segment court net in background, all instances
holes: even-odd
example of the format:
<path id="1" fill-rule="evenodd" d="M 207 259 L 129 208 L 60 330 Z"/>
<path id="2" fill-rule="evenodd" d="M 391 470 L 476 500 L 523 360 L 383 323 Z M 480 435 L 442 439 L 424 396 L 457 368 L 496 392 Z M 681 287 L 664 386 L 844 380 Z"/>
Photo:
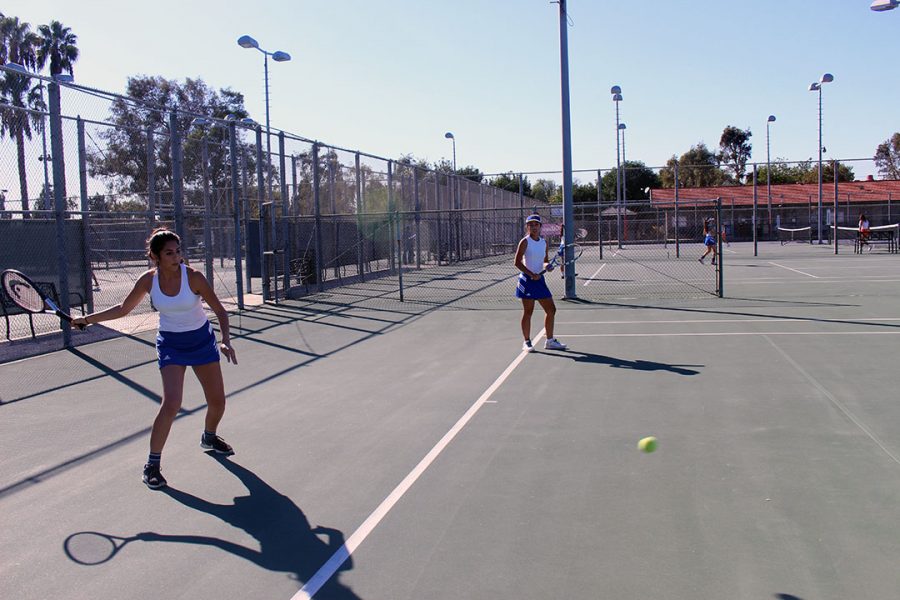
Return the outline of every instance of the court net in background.
<path id="1" fill-rule="evenodd" d="M 794 242 L 805 243 L 811 244 L 813 240 L 812 233 L 812 227 L 806 226 L 807 227 L 791 228 L 777 227 L 779 242 L 783 245 Z"/>
<path id="2" fill-rule="evenodd" d="M 830 234 L 836 233 L 839 244 L 853 245 L 855 251 L 870 251 L 877 246 L 883 246 L 888 252 L 893 253 L 898 251 L 898 237 L 900 237 L 900 223 L 887 225 L 871 227 L 867 235 L 863 236 L 857 227 L 841 226 L 828 228 Z"/>

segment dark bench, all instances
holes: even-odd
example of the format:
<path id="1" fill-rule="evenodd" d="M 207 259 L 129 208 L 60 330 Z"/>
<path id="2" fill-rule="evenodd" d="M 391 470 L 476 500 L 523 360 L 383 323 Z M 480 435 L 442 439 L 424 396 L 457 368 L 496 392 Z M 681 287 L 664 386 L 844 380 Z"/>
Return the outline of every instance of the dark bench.
<path id="1" fill-rule="evenodd" d="M 0 311 L 2 311 L 6 326 L 6 338 L 9 342 L 11 331 L 9 317 L 21 314 L 27 314 L 32 338 L 36 337 L 33 321 L 33 314 L 29 313 L 18 306 L 7 294 L 4 288 L 0 285 Z M 60 303 L 59 296 L 54 282 L 37 282 L 36 280 L 35 284 L 41 292 L 59 305 Z M 85 299 L 79 292 L 70 292 L 70 308 L 78 307 L 83 316 L 85 313 Z"/>

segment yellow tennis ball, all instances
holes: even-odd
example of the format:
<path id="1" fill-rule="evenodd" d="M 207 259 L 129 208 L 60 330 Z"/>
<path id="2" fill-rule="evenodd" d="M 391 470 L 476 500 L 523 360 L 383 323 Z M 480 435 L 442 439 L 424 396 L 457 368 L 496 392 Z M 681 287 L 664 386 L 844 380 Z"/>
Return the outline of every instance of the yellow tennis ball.
<path id="1" fill-rule="evenodd" d="M 657 439 L 653 436 L 649 436 L 641 439 L 638 443 L 638 449 L 643 452 L 647 453 L 651 453 L 655 451 L 657 447 L 658 443 Z"/>

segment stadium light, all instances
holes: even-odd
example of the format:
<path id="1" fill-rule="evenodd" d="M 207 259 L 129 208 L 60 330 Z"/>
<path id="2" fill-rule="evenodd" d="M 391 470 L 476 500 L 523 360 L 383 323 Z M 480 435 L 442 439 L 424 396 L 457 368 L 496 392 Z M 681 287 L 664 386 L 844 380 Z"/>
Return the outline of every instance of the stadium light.
<path id="1" fill-rule="evenodd" d="M 828 73 L 824 73 L 818 82 L 813 82 L 809 87 L 809 91 L 814 91 L 818 93 L 818 172 L 817 176 L 818 184 L 817 221 L 818 243 L 823 244 L 822 227 L 822 155 L 823 151 L 822 136 L 822 86 L 826 83 L 833 82 L 834 78 L 832 74 Z"/>
<path id="2" fill-rule="evenodd" d="M 892 10 L 900 6 L 900 0 L 875 0 L 871 3 L 870 8 L 872 11 L 881 12 Z"/>
<path id="3" fill-rule="evenodd" d="M 267 181 L 268 195 L 271 200 L 272 194 L 272 180 L 271 175 L 272 171 L 271 158 L 270 112 L 269 92 L 268 61 L 269 56 L 272 56 L 273 60 L 277 62 L 283 62 L 290 61 L 291 57 L 288 53 L 281 51 L 269 52 L 261 48 L 256 40 L 248 35 L 242 35 L 237 41 L 238 45 L 246 49 L 255 49 L 264 54 L 265 105 L 266 119 L 267 159 Z"/>

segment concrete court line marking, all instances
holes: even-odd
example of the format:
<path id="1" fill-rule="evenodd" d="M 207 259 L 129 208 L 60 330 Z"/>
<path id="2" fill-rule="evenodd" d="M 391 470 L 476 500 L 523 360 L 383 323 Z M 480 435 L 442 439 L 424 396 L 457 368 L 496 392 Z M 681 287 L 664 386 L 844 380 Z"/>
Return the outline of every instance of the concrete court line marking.
<path id="1" fill-rule="evenodd" d="M 891 451 L 876 435 L 841 402 L 811 375 L 805 370 L 790 356 L 770 339 L 766 339 L 786 360 L 790 365 L 806 379 L 853 423 L 861 430 L 894 461 L 900 465 L 900 458 Z"/>
<path id="2" fill-rule="evenodd" d="M 842 323 L 849 320 L 854 321 L 870 321 L 874 322 L 887 321 L 900 321 L 900 317 L 884 317 L 882 318 L 826 319 L 798 318 L 771 318 L 749 319 L 709 319 L 687 320 L 647 320 L 603 321 L 567 321 L 563 322 L 557 321 L 556 325 L 613 324 L 646 324 L 701 323 L 739 323 L 762 322 L 827 322 Z"/>
<path id="3" fill-rule="evenodd" d="M 604 263 L 604 264 L 600 266 L 600 268 L 582 285 L 585 286 L 589 285 L 592 281 L 603 269 L 608 263 Z"/>
<path id="4" fill-rule="evenodd" d="M 802 271 L 785 266 L 769 260 L 769 264 L 798 273 L 804 275 L 814 278 L 818 279 L 819 277 Z"/>
<path id="5" fill-rule="evenodd" d="M 345 542 L 290 600 L 309 600 L 331 579 L 341 566 L 373 531 L 395 505 L 415 483 L 418 479 L 498 389 L 529 353 L 523 350 L 485 391 L 456 423 L 381 503 Z M 534 339 L 536 343 L 546 333 L 543 329 Z"/>
<path id="6" fill-rule="evenodd" d="M 875 335 L 900 335 L 900 331 L 847 331 L 843 332 L 695 332 L 673 333 L 645 333 L 575 334 L 567 333 L 563 335 L 568 338 L 595 337 L 703 337 L 726 336 L 762 336 L 771 335 L 775 336 L 808 335 L 866 335 L 870 336 Z"/>

